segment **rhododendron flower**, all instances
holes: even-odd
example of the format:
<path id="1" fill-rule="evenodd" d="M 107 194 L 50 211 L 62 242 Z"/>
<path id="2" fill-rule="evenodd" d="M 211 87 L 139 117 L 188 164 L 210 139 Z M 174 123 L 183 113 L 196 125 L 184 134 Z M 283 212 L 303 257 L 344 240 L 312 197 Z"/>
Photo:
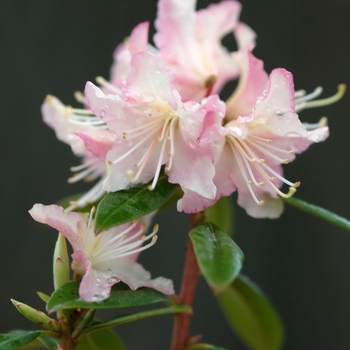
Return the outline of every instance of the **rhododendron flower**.
<path id="1" fill-rule="evenodd" d="M 90 215 L 72 212 L 65 212 L 63 208 L 55 205 L 45 206 L 41 204 L 35 204 L 29 212 L 36 221 L 47 224 L 57 230 L 68 239 L 74 251 L 72 255 L 73 260 L 71 266 L 73 271 L 78 275 L 82 275 L 79 291 L 80 297 L 86 301 L 100 301 L 109 297 L 112 286 L 121 281 L 125 283 L 133 290 L 143 287 L 150 287 L 166 294 L 174 294 L 173 282 L 168 279 L 161 277 L 152 280 L 150 275 L 136 260 L 140 252 L 155 244 L 157 238 L 156 233 L 158 229 L 156 225 L 152 233 L 148 235 L 143 235 L 150 222 L 150 215 L 136 222 L 132 222 L 115 227 L 95 235 L 94 230 L 94 222 L 92 218 L 93 210 Z M 141 245 L 147 241 L 151 241 L 146 245 Z"/>
<path id="2" fill-rule="evenodd" d="M 183 103 L 179 94 L 171 84 L 172 74 L 163 67 L 156 56 L 149 52 L 142 52 L 133 56 L 131 63 L 131 71 L 127 78 L 121 94 L 116 90 L 114 94 L 105 94 L 97 87 L 91 83 L 86 83 L 85 96 L 91 110 L 105 122 L 110 130 L 116 133 L 117 138 L 112 148 L 107 154 L 107 177 L 104 183 L 104 190 L 109 191 L 115 191 L 126 188 L 133 182 L 147 183 L 153 178 L 150 190 L 155 187 L 163 164 L 171 182 L 180 184 L 184 191 L 189 190 L 206 198 L 214 198 L 216 189 L 212 181 L 214 175 L 213 158 L 211 147 L 211 130 L 215 131 L 221 123 L 225 108 L 224 104 L 218 97 L 213 95 L 199 103 L 190 101 Z M 95 143 L 95 152 L 99 149 L 100 145 Z M 94 152 L 91 147 L 89 151 Z"/>
<path id="3" fill-rule="evenodd" d="M 238 67 L 234 57 L 221 44 L 223 37 L 230 33 L 235 34 L 239 49 L 243 48 L 252 49 L 255 45 L 255 33 L 246 25 L 237 21 L 242 6 L 236 1 L 224 1 L 218 4 L 212 4 L 207 8 L 195 12 L 196 0 L 159 0 L 158 5 L 158 12 L 155 24 L 157 31 L 154 37 L 154 42 L 159 50 L 159 54 L 166 66 L 175 73 L 174 83 L 175 87 L 181 94 L 183 101 L 192 100 L 199 101 L 211 92 L 218 93 L 226 82 L 237 77 L 239 73 Z"/>
<path id="4" fill-rule="evenodd" d="M 215 173 L 214 182 L 217 188 L 217 194 L 215 200 L 201 199 L 188 192 L 187 203 L 191 201 L 194 210 L 202 210 L 214 203 L 219 197 L 230 195 L 233 191 L 238 190 L 238 202 L 251 216 L 259 218 L 264 217 L 274 218 L 279 216 L 283 209 L 283 201 L 278 197 L 289 197 L 293 194 L 300 183 L 287 180 L 282 175 L 282 164 L 287 164 L 295 158 L 295 154 L 306 150 L 311 143 L 323 141 L 328 135 L 328 127 L 320 123 L 303 125 L 295 112 L 295 94 L 292 74 L 284 69 L 276 69 L 271 72 L 270 77 L 264 72 L 262 62 L 254 57 L 251 53 L 247 52 L 239 58 L 242 68 L 242 73 L 240 82 L 236 91 L 227 102 L 226 120 L 230 121 L 220 129 L 221 137 L 220 142 L 216 144 L 215 159 Z M 283 193 L 279 188 L 284 183 L 290 187 L 288 193 Z M 180 211 L 184 205 L 180 201 L 179 207 Z"/>
<path id="5" fill-rule="evenodd" d="M 243 48 L 251 50 L 255 45 L 256 34 L 246 25 L 238 21 L 241 5 L 235 1 L 227 1 L 217 4 L 212 4 L 208 8 L 195 12 L 195 0 L 160 0 L 158 4 L 158 14 L 155 24 L 157 31 L 154 37 L 156 48 L 148 43 L 148 22 L 141 23 L 134 28 L 129 38 L 119 45 L 113 54 L 114 60 L 111 70 L 110 83 L 103 82 L 103 91 L 108 93 L 113 86 L 121 89 L 130 70 L 131 57 L 139 52 L 148 51 L 157 55 L 165 66 L 172 71 L 174 75 L 173 84 L 181 95 L 183 101 L 193 100 L 198 101 L 212 92 L 216 93 L 220 91 L 224 84 L 229 80 L 237 78 L 239 70 L 235 59 L 221 43 L 223 37 L 233 32 L 239 49 Z M 98 83 L 102 82 L 101 77 Z"/>
<path id="6" fill-rule="evenodd" d="M 82 164 L 71 168 L 76 174 L 67 180 L 72 183 L 82 179 L 86 181 L 92 181 L 96 179 L 101 178 L 89 191 L 73 203 L 69 208 L 70 210 L 78 207 L 82 207 L 89 203 L 92 203 L 99 199 L 105 192 L 102 188 L 102 182 L 105 176 L 105 157 L 107 152 L 115 139 L 115 135 L 107 130 L 105 123 L 93 115 L 91 111 L 84 109 L 75 109 L 64 105 L 58 98 L 48 95 L 42 106 L 42 111 L 43 119 L 55 132 L 58 139 L 70 146 L 74 154 L 82 158 Z M 89 151 L 87 146 L 90 139 L 99 140 L 101 145 L 100 150 L 98 154 L 94 154 Z"/>

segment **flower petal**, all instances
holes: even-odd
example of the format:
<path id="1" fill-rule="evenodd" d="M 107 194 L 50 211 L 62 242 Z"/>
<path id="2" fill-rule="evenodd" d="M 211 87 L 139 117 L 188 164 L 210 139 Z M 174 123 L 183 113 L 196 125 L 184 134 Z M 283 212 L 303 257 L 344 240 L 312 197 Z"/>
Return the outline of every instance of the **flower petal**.
<path id="1" fill-rule="evenodd" d="M 73 212 L 65 212 L 61 206 L 53 205 L 45 206 L 41 204 L 35 204 L 29 212 L 33 219 L 37 221 L 48 225 L 54 228 L 64 235 L 68 240 L 72 246 L 74 250 L 83 249 L 84 247 L 82 239 L 79 235 L 78 232 L 86 230 L 85 229 L 86 224 L 80 214 Z"/>
<path id="2" fill-rule="evenodd" d="M 159 277 L 155 279 L 151 279 L 150 273 L 143 268 L 140 264 L 136 263 L 132 264 L 118 264 L 118 266 L 112 268 L 113 274 L 123 282 L 129 286 L 133 291 L 141 287 L 147 287 L 155 289 L 165 294 L 169 295 L 174 294 L 174 289 L 173 282 L 169 279 L 163 277 Z"/>

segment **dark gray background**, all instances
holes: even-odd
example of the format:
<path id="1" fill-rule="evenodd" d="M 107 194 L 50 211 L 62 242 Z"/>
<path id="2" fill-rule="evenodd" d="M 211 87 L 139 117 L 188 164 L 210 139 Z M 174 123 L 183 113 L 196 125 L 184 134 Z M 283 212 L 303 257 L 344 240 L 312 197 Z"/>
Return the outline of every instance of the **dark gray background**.
<path id="1" fill-rule="evenodd" d="M 84 89 L 85 82 L 101 75 L 108 78 L 112 51 L 138 22 L 154 20 L 157 1 L 122 0 L 106 1 L 88 0 L 32 1 L 2 0 L 0 4 L 1 76 L 1 173 L 0 314 L 0 333 L 15 328 L 29 329 L 34 326 L 17 313 L 9 301 L 11 297 L 40 308 L 44 306 L 34 293 L 38 290 L 48 293 L 52 291 L 51 259 L 56 233 L 34 222 L 27 212 L 35 202 L 50 204 L 63 197 L 82 190 L 83 185 L 66 185 L 70 166 L 78 164 L 67 146 L 56 140 L 53 132 L 41 121 L 40 106 L 46 94 L 54 94 L 67 104 L 74 103 L 72 92 Z M 287 329 L 286 349 L 350 349 L 350 234 L 289 207 L 280 220 L 256 220 L 249 218 L 239 207 L 236 212 L 236 241 L 245 253 L 244 273 L 257 282 L 270 297 L 282 315 Z M 339 82 L 350 84 L 350 24 L 349 20 L 350 2 L 339 0 L 324 3 L 314 0 L 247 0 L 243 2 L 242 19 L 258 33 L 258 45 L 254 53 L 264 61 L 267 71 L 277 67 L 283 67 L 293 72 L 297 89 L 313 90 L 317 85 L 323 85 L 326 96 L 334 93 Z M 313 146 L 285 169 L 288 179 L 303 182 L 296 196 L 326 207 L 349 218 L 349 134 L 350 122 L 348 93 L 342 101 L 329 107 L 301 112 L 301 119 L 315 121 L 325 114 L 329 119 L 331 136 L 325 143 Z M 155 276 L 162 275 L 173 279 L 178 290 L 185 250 L 187 219 L 174 211 L 170 218 L 163 216 L 157 220 L 161 227 L 159 240 L 156 246 L 142 255 L 141 262 Z M 203 333 L 205 342 L 212 343 L 231 349 L 245 349 L 232 333 L 221 316 L 216 301 L 202 279 L 198 287 L 191 334 Z M 131 350 L 168 349 L 172 323 L 171 315 L 121 326 L 118 331 Z M 209 1 L 199 1 L 199 6 L 204 7 Z"/>

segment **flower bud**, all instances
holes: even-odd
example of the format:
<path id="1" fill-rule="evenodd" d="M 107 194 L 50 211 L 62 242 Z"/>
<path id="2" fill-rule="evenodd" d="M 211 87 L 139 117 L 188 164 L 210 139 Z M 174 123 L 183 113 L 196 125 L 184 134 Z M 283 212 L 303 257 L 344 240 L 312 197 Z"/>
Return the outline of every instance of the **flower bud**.
<path id="1" fill-rule="evenodd" d="M 61 325 L 55 320 L 46 315 L 45 313 L 37 309 L 35 309 L 23 303 L 17 301 L 13 299 L 11 299 L 11 301 L 18 311 L 27 318 L 32 321 L 42 326 L 55 332 L 60 332 L 61 330 Z"/>
<path id="2" fill-rule="evenodd" d="M 70 281 L 70 272 L 68 252 L 65 238 L 60 232 L 56 243 L 54 252 L 53 265 L 54 286 L 55 290 L 62 286 Z"/>

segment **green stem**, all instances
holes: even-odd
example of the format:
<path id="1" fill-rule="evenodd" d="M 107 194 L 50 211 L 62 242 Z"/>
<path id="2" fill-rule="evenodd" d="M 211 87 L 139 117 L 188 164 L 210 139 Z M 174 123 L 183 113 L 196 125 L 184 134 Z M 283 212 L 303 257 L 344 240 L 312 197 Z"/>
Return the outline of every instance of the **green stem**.
<path id="1" fill-rule="evenodd" d="M 288 204 L 304 211 L 331 223 L 332 224 L 341 228 L 347 231 L 350 231 L 350 221 L 345 218 L 338 215 L 326 209 L 293 197 L 288 199 L 284 198 L 284 201 Z"/>
<path id="2" fill-rule="evenodd" d="M 153 310 L 146 311 L 131 315 L 121 316 L 111 319 L 107 321 L 101 322 L 96 323 L 89 327 L 83 330 L 82 335 L 83 337 L 92 332 L 107 328 L 130 322 L 149 317 L 153 316 L 166 314 L 173 313 L 183 313 L 190 314 L 192 313 L 192 309 L 186 305 L 175 305 L 170 307 Z"/>
<path id="3" fill-rule="evenodd" d="M 49 331 L 41 331 L 40 334 L 41 337 L 48 337 L 55 338 L 59 338 L 59 336 L 60 334 L 55 332 Z"/>
<path id="4" fill-rule="evenodd" d="M 89 310 L 88 310 L 81 321 L 75 328 L 72 334 L 72 338 L 75 339 L 78 337 L 79 337 L 83 330 L 85 328 L 91 323 L 95 315 L 97 310 L 95 309 L 91 309 Z"/>

